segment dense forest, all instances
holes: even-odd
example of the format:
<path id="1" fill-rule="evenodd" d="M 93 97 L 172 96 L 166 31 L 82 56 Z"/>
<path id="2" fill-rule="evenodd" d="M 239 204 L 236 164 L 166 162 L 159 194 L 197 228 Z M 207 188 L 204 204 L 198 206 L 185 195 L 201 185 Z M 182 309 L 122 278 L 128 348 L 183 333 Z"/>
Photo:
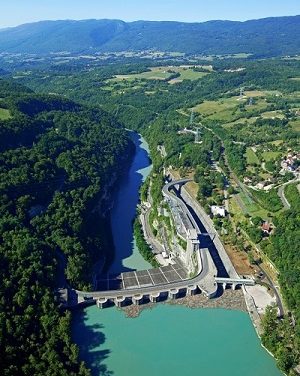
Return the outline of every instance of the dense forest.
<path id="1" fill-rule="evenodd" d="M 128 23 L 120 20 L 52 21 L 47 21 L 24 25 L 0 31 L 0 52 L 45 54 L 55 52 L 68 51 L 74 53 L 89 53 L 99 51 L 136 51 L 153 50 L 177 52 L 192 54 L 204 54 L 208 55 L 245 53 L 257 56 L 280 56 L 300 53 L 299 16 L 260 19 L 243 22 L 223 21 L 214 21 L 199 23 L 137 21 Z"/>
<path id="2" fill-rule="evenodd" d="M 70 340 L 70 313 L 60 312 L 57 289 L 69 286 L 85 289 L 91 289 L 92 265 L 101 258 L 109 259 L 113 256 L 106 251 L 111 248 L 109 225 L 105 215 L 106 207 L 105 199 L 133 153 L 134 146 L 127 134 L 113 118 L 100 109 L 93 109 L 56 96 L 38 95 L 26 88 L 9 81 L 0 80 L 1 107 L 10 110 L 10 119 L 0 121 L 0 287 L 0 374 L 5 375 L 86 375 L 90 373 L 78 360 L 78 349 Z"/>

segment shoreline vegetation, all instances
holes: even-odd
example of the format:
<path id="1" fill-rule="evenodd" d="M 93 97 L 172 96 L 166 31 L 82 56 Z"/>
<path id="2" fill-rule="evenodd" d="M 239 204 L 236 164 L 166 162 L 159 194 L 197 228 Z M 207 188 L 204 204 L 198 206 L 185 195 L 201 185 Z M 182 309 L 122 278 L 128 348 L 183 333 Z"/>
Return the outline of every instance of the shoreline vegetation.
<path id="1" fill-rule="evenodd" d="M 134 236 L 139 252 L 144 259 L 152 265 L 152 267 L 158 267 L 159 265 L 155 258 L 155 255 L 146 241 L 144 235 L 142 226 L 140 222 L 139 215 L 137 215 L 134 221 L 133 227 L 134 229 Z"/>

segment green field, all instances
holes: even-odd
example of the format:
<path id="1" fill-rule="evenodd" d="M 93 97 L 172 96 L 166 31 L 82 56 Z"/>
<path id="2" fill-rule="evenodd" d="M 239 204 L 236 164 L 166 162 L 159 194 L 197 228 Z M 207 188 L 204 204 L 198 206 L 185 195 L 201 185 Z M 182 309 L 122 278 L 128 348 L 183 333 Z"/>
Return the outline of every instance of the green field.
<path id="1" fill-rule="evenodd" d="M 248 196 L 243 192 L 242 192 L 238 194 L 240 195 L 239 196 L 244 205 L 247 212 L 252 216 L 259 216 L 262 218 L 267 218 L 268 216 L 268 211 L 264 209 L 261 207 Z"/>
<path id="2" fill-rule="evenodd" d="M 278 91 L 274 90 L 252 90 L 250 91 L 245 91 L 245 95 L 248 97 L 252 97 L 255 98 L 260 97 L 264 97 L 274 95 L 282 95 L 282 93 Z"/>
<path id="3" fill-rule="evenodd" d="M 265 161 L 267 162 L 275 159 L 282 154 L 279 152 L 273 151 L 275 152 L 271 151 L 266 151 L 262 153 L 262 155 Z"/>
<path id="4" fill-rule="evenodd" d="M 266 108 L 267 104 L 264 98 L 259 98 L 263 95 L 262 92 L 248 92 L 251 94 L 256 94 L 257 97 L 255 105 L 245 107 L 245 111 L 243 112 L 238 108 L 240 104 L 247 104 L 249 96 L 248 98 L 242 98 L 242 100 L 239 96 L 235 96 L 228 98 L 222 98 L 216 101 L 206 101 L 194 107 L 195 111 L 200 113 L 204 116 L 211 120 L 215 120 L 224 122 L 231 126 L 235 123 L 244 122 L 248 121 L 250 123 L 256 120 L 251 118 L 245 118 L 245 113 L 252 115 L 251 113 L 255 114 L 257 110 L 262 110 Z"/>
<path id="5" fill-rule="evenodd" d="M 173 83 L 180 82 L 184 80 L 196 80 L 201 78 L 207 75 L 209 73 L 203 72 L 197 72 L 191 69 L 171 69 L 180 73 L 180 77 L 170 80 L 171 85 Z"/>
<path id="6" fill-rule="evenodd" d="M 300 132 L 300 119 L 296 119 L 298 120 L 291 121 L 290 124 L 292 126 L 293 130 L 298 131 Z"/>
<path id="7" fill-rule="evenodd" d="M 223 125 L 225 128 L 229 128 L 233 127 L 237 124 L 244 124 L 249 123 L 247 124 L 252 124 L 259 118 L 257 117 L 252 117 L 250 118 L 240 118 L 232 122 L 229 122 Z"/>
<path id="8" fill-rule="evenodd" d="M 261 114 L 262 117 L 266 119 L 270 119 L 277 118 L 282 119 L 280 120 L 284 119 L 285 116 L 280 112 L 282 111 L 268 111 L 270 112 L 265 112 Z"/>
<path id="9" fill-rule="evenodd" d="M 192 67 L 186 66 L 162 66 L 160 67 L 150 68 L 150 70 L 148 71 L 136 74 L 120 75 L 116 75 L 113 79 L 107 80 L 115 82 L 126 81 L 132 81 L 136 79 L 161 80 L 165 80 L 171 77 L 172 74 L 176 73 L 180 73 L 180 76 L 170 81 L 172 83 L 180 82 L 186 79 L 189 80 L 194 80 L 199 79 L 203 77 L 209 73 L 203 72 L 197 72 L 192 69 Z M 206 69 L 211 69 L 211 66 L 205 66 Z"/>
<path id="10" fill-rule="evenodd" d="M 253 148 L 248 147 L 246 151 L 247 164 L 253 165 L 255 164 L 259 165 L 260 163 L 260 161 L 256 154 L 252 149 Z"/>
<path id="11" fill-rule="evenodd" d="M 230 200 L 230 210 L 233 215 L 234 220 L 236 224 L 237 224 L 246 220 L 246 219 L 245 215 L 248 214 L 253 217 L 258 216 L 262 218 L 267 219 L 268 217 L 268 211 L 262 208 L 243 192 L 242 192 L 237 195 L 233 196 Z"/>
<path id="12" fill-rule="evenodd" d="M 112 81 L 116 82 L 120 81 L 132 81 L 137 79 L 164 80 L 170 77 L 172 73 L 169 73 L 165 70 L 158 69 L 154 68 L 153 68 L 149 71 L 145 72 L 136 74 L 120 75 L 117 75 L 112 79 L 108 81 Z"/>
<path id="13" fill-rule="evenodd" d="M 237 107 L 239 103 L 236 96 L 231 98 L 228 98 L 216 101 L 205 101 L 199 105 L 193 108 L 197 112 L 198 112 L 212 120 L 219 120 L 228 121 L 232 120 L 232 113 Z"/>
<path id="14" fill-rule="evenodd" d="M 11 118 L 11 116 L 10 111 L 6 109 L 0 108 L 0 120 L 6 120 L 10 118 Z"/>

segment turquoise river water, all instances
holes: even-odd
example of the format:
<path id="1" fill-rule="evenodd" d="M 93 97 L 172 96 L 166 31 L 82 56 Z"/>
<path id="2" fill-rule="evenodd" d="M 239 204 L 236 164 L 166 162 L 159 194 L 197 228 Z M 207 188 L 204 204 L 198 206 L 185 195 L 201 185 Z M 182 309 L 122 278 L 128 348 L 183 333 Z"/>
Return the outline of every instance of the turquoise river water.
<path id="1" fill-rule="evenodd" d="M 274 360 L 261 346 L 248 314 L 243 312 L 220 309 L 195 309 L 165 304 L 158 304 L 154 309 L 144 310 L 138 318 L 126 318 L 123 312 L 115 308 L 99 310 L 95 305 L 73 314 L 73 338 L 79 346 L 81 357 L 92 370 L 93 376 L 197 376 L 278 376 L 282 375 L 276 367 Z M 113 273 L 127 270 L 148 268 L 149 264 L 142 259 L 136 247 L 132 233 L 132 221 L 138 201 L 138 189 L 151 170 L 148 154 L 148 147 L 144 140 L 133 134 L 134 140 L 137 146 L 137 151 L 128 175 L 124 176 L 117 195 L 112 213 L 112 228 L 116 251 L 116 259 L 111 269 Z"/>

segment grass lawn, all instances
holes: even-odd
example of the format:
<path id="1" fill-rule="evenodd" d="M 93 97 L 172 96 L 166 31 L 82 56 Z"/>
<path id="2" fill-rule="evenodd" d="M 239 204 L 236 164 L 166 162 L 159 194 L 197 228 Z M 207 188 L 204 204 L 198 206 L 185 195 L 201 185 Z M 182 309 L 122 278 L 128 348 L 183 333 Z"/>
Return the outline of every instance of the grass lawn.
<path id="1" fill-rule="evenodd" d="M 239 104 L 248 102 L 247 98 L 239 99 L 241 98 L 238 96 L 227 98 L 223 98 L 219 100 L 215 101 L 205 101 L 199 105 L 193 108 L 196 112 L 200 112 L 204 117 L 205 115 L 208 119 L 215 120 L 219 120 L 228 123 L 232 124 L 242 122 L 249 121 L 249 123 L 254 122 L 256 118 L 253 120 L 249 119 L 245 119 L 245 112 L 240 111 L 238 108 Z M 251 115 L 251 113 L 255 114 L 256 110 L 262 110 L 267 107 L 267 102 L 263 99 L 257 99 L 257 101 L 254 105 L 245 107 L 246 113 Z"/>
<path id="2" fill-rule="evenodd" d="M 268 162 L 268 161 L 276 159 L 277 157 L 281 155 L 281 152 L 266 151 L 262 153 L 262 155 L 265 161 Z"/>
<path id="3" fill-rule="evenodd" d="M 289 124 L 293 127 L 291 128 L 295 131 L 299 131 L 300 133 L 300 119 L 295 119 L 297 120 L 291 121 Z"/>
<path id="4" fill-rule="evenodd" d="M 245 94 L 248 97 L 265 97 L 269 95 L 281 95 L 281 92 L 277 91 L 267 91 L 253 90 L 251 91 L 245 91 L 244 95 Z"/>
<path id="5" fill-rule="evenodd" d="M 266 119 L 270 119 L 277 118 L 282 119 L 280 120 L 284 119 L 284 115 L 279 111 L 268 111 L 270 112 L 265 112 L 261 114 L 262 117 Z"/>
<path id="6" fill-rule="evenodd" d="M 199 105 L 198 105 L 193 109 L 197 112 L 199 112 L 210 119 L 215 120 L 222 120 L 228 122 L 232 120 L 233 116 L 233 112 L 238 106 L 239 102 L 237 101 L 237 97 L 231 97 L 233 98 L 228 98 L 215 101 L 205 101 Z"/>
<path id="7" fill-rule="evenodd" d="M 181 82 L 184 80 L 196 80 L 201 78 L 207 75 L 209 73 L 203 72 L 198 72 L 194 71 L 191 69 L 186 69 L 181 68 L 177 69 L 176 68 L 172 68 L 175 72 L 179 72 L 180 73 L 180 77 L 178 77 L 169 81 L 170 84 L 175 84 L 173 83 Z"/>
<path id="8" fill-rule="evenodd" d="M 269 143 L 276 146 L 282 145 L 281 144 L 285 141 L 281 140 L 277 140 Z"/>
<path id="9" fill-rule="evenodd" d="M 259 173 L 259 175 L 262 179 L 267 180 L 271 178 L 272 176 L 270 173 L 264 172 L 263 171 Z"/>
<path id="10" fill-rule="evenodd" d="M 234 220 L 237 225 L 242 222 L 246 220 L 245 214 L 247 213 L 251 216 L 253 217 L 258 216 L 264 219 L 268 219 L 268 212 L 255 203 L 250 203 L 247 198 L 243 193 L 234 196 L 230 198 L 229 203 L 230 213 L 233 214 Z M 240 201 L 242 204 L 242 209 L 240 203 Z"/>
<path id="11" fill-rule="evenodd" d="M 116 75 L 113 79 L 107 80 L 115 82 L 126 81 L 132 81 L 136 79 L 162 80 L 167 79 L 173 74 L 167 71 L 177 72 L 180 73 L 180 77 L 170 81 L 172 83 L 180 82 L 185 79 L 190 80 L 194 80 L 199 79 L 203 77 L 209 73 L 203 72 L 196 72 L 191 68 L 187 66 L 162 66 L 160 67 L 153 67 L 148 71 L 136 74 L 120 75 Z"/>
<path id="12" fill-rule="evenodd" d="M 237 124 L 246 124 L 244 123 L 252 124 L 259 118 L 257 117 L 252 117 L 250 118 L 239 118 L 239 119 L 232 122 L 227 123 L 223 125 L 225 128 L 229 128 L 233 127 Z"/>
<path id="13" fill-rule="evenodd" d="M 241 209 L 236 196 L 234 194 L 229 200 L 229 209 L 231 214 L 233 215 L 234 221 L 236 224 L 245 220 L 245 217 L 242 210 Z"/>
<path id="14" fill-rule="evenodd" d="M 238 194 L 243 203 L 246 209 L 251 216 L 259 216 L 262 218 L 267 218 L 268 216 L 268 211 L 259 206 L 256 202 L 253 201 L 250 197 L 246 196 L 244 192 L 242 192 Z"/>
<path id="15" fill-rule="evenodd" d="M 253 148 L 248 147 L 246 150 L 247 165 L 248 164 L 252 165 L 256 164 L 259 165 L 260 163 L 260 161 L 256 154 L 252 149 Z"/>
<path id="16" fill-rule="evenodd" d="M 11 116 L 10 111 L 6 109 L 0 108 L 0 120 L 6 120 L 11 118 Z"/>

